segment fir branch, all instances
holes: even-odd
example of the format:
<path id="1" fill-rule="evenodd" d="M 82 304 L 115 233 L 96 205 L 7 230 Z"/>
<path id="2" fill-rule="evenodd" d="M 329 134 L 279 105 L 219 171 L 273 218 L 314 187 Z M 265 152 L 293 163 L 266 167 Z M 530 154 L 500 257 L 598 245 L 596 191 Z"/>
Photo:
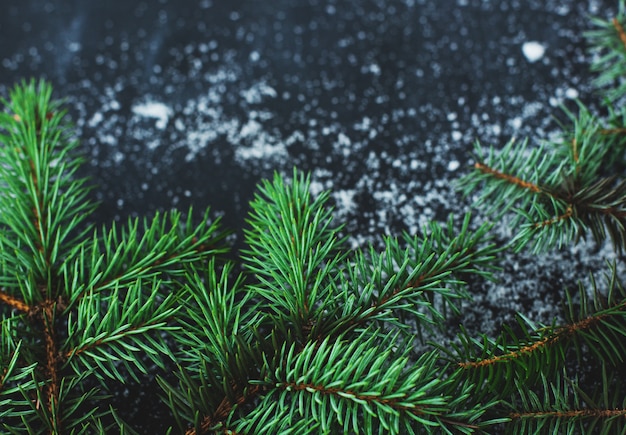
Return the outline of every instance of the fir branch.
<path id="1" fill-rule="evenodd" d="M 591 70 L 600 73 L 592 83 L 597 87 L 603 89 L 606 96 L 610 101 L 615 101 L 626 93 L 626 83 L 623 79 L 626 73 L 626 66 L 624 59 L 626 52 L 624 24 L 626 20 L 624 1 L 619 0 L 619 14 L 610 20 L 605 20 L 598 18 L 592 18 L 591 21 L 595 28 L 584 33 L 589 42 L 591 52 L 594 57 L 591 66 Z"/>
<path id="2" fill-rule="evenodd" d="M 70 235 L 95 207 L 85 199 L 89 190 L 84 181 L 73 177 L 82 159 L 71 156 L 71 150 L 76 147 L 65 128 L 61 124 L 64 114 L 59 108 L 59 104 L 51 99 L 51 87 L 42 82 L 37 85 L 32 82 L 15 88 L 12 92 L 9 101 L 2 101 L 15 116 L 4 115 L 1 120 L 3 129 L 8 133 L 2 137 L 4 146 L 0 147 L 0 157 L 4 163 L 0 167 L 0 178 L 8 194 L 0 196 L 0 223 L 10 229 L 22 247 L 30 250 L 32 260 L 28 263 L 29 271 L 38 279 L 50 281 L 55 277 L 47 275 L 66 253 L 63 247 L 71 246 Z"/>
<path id="3" fill-rule="evenodd" d="M 309 178 L 294 170 L 292 186 L 287 186 L 277 173 L 272 183 L 264 182 L 259 189 L 259 193 L 251 203 L 252 210 L 248 222 L 250 228 L 245 231 L 246 242 L 250 248 L 244 252 L 243 259 L 247 268 L 254 273 L 260 285 L 252 284 L 249 288 L 266 301 L 265 306 L 282 320 L 286 329 L 291 328 L 297 337 L 304 342 L 308 339 L 312 328 L 324 315 L 323 309 L 332 299 L 333 282 L 337 279 L 337 268 L 342 258 L 339 249 L 344 242 L 337 236 L 339 229 L 331 227 L 331 211 L 323 207 L 329 193 L 323 193 L 313 201 L 309 189 Z"/>
<path id="4" fill-rule="evenodd" d="M 445 227 L 434 222 L 424 228 L 420 236 L 404 235 L 404 249 L 395 238 L 385 238 L 385 250 L 380 254 L 371 249 L 368 256 L 359 251 L 345 269 L 347 276 L 340 286 L 346 290 L 339 293 L 336 300 L 335 317 L 331 319 L 320 335 L 335 335 L 376 322 L 387 328 L 391 327 L 413 331 L 406 320 L 409 315 L 416 321 L 421 335 L 421 327 L 440 325 L 447 315 L 448 307 L 454 313 L 459 313 L 458 304 L 459 299 L 470 299 L 470 295 L 465 291 L 462 278 L 469 274 L 481 275 L 488 279 L 492 279 L 493 261 L 500 250 L 491 241 L 491 237 L 488 233 L 489 224 L 485 224 L 473 231 L 469 230 L 472 216 L 466 214 L 460 229 L 455 229 L 454 220 L 450 217 Z"/>
<path id="5" fill-rule="evenodd" d="M 191 296 L 184 306 L 187 315 L 180 315 L 178 321 L 183 328 L 173 333 L 180 344 L 184 345 L 183 349 L 190 349 L 190 355 L 183 354 L 179 356 L 186 364 L 187 370 L 193 370 L 193 361 L 196 361 L 198 352 L 203 352 L 206 358 L 210 358 L 220 369 L 220 375 L 225 379 L 237 380 L 246 379 L 254 368 L 249 366 L 239 366 L 232 357 L 242 351 L 243 343 L 248 343 L 258 338 L 255 333 L 259 328 L 259 321 L 262 315 L 258 310 L 260 304 L 252 300 L 254 293 L 244 290 L 244 276 L 238 275 L 233 279 L 232 275 L 234 263 L 227 263 L 220 267 L 211 259 L 205 274 L 196 273 L 189 284 Z M 225 389 L 224 394 L 229 395 L 229 390 Z"/>
<path id="6" fill-rule="evenodd" d="M 171 386 L 162 376 L 157 379 L 166 393 L 166 398 L 174 412 L 180 430 L 189 433 L 206 433 L 212 428 L 222 425 L 236 408 L 255 400 L 262 391 L 261 387 L 249 385 L 249 380 L 258 378 L 263 361 L 262 354 L 253 342 L 263 342 L 264 338 L 256 332 L 259 326 L 258 302 L 251 301 L 255 293 L 246 291 L 242 275 L 232 278 L 233 263 L 227 263 L 219 268 L 215 261 L 210 261 L 203 274 L 196 273 L 190 283 L 190 297 L 184 306 L 187 315 L 179 316 L 178 320 L 182 328 L 172 333 L 180 345 L 177 360 L 185 366 L 178 369 L 179 386 Z M 193 429 L 186 429 L 189 422 L 193 422 Z"/>
<path id="7" fill-rule="evenodd" d="M 476 205 L 485 207 L 488 214 L 495 214 L 499 217 L 514 207 L 521 209 L 527 209 L 529 205 L 542 199 L 553 198 L 558 183 L 551 174 L 560 172 L 561 162 L 557 161 L 544 147 L 534 148 L 528 151 L 528 140 L 523 141 L 518 147 L 513 138 L 498 154 L 493 147 L 489 148 L 489 152 L 486 157 L 479 142 L 475 144 L 476 161 L 473 172 L 464 177 L 457 183 L 465 195 L 468 195 L 484 184 L 481 194 L 476 201 Z"/>
<path id="8" fill-rule="evenodd" d="M 626 429 L 623 423 L 626 416 L 626 400 L 618 394 L 613 394 L 608 390 L 610 385 L 621 384 L 621 380 L 614 376 L 607 376 L 607 371 L 602 368 L 603 386 L 599 394 L 594 398 L 585 393 L 577 384 L 576 380 L 570 380 L 563 374 L 558 374 L 549 381 L 544 375 L 539 391 L 535 391 L 522 384 L 518 384 L 518 396 L 510 405 L 513 410 L 509 415 L 511 419 L 510 431 L 515 434 L 540 433 L 597 433 L 602 434 L 625 433 Z"/>
<path id="9" fill-rule="evenodd" d="M 161 300 L 157 289 L 162 284 L 154 279 L 151 285 L 152 292 L 145 292 L 145 284 L 139 279 L 134 284 L 123 291 L 117 289 L 105 297 L 98 292 L 93 292 L 82 300 L 76 311 L 76 321 L 71 313 L 68 317 L 68 336 L 60 352 L 64 355 L 64 363 L 72 366 L 75 372 L 91 371 L 97 376 L 104 375 L 122 382 L 130 375 L 139 383 L 135 368 L 144 374 L 148 371 L 137 354 L 142 353 L 158 366 L 163 367 L 163 356 L 173 358 L 170 351 L 163 341 L 147 338 L 155 334 L 171 331 L 174 327 L 168 323 L 175 317 L 180 305 L 177 296 L 172 294 Z M 126 369 L 121 373 L 116 364 L 120 364 Z M 99 315 L 104 308 L 105 312 L 104 316 Z"/>
<path id="10" fill-rule="evenodd" d="M 219 220 L 211 221 L 208 216 L 208 209 L 197 226 L 192 223 L 193 212 L 189 210 L 186 222 L 182 223 L 182 213 L 175 211 L 170 213 L 156 214 L 152 221 L 143 220 L 143 230 L 139 225 L 139 219 L 131 219 L 126 226 L 119 228 L 115 225 L 108 231 L 103 229 L 100 235 L 95 234 L 89 244 L 79 245 L 71 254 L 77 260 L 63 264 L 63 271 L 66 282 L 77 282 L 83 285 L 73 287 L 69 303 L 73 304 L 89 292 L 98 292 L 126 286 L 138 280 L 149 280 L 157 276 L 173 278 L 183 276 L 187 273 L 185 267 L 226 252 L 226 248 L 220 244 L 228 233 L 219 231 L 220 227 Z"/>
<path id="11" fill-rule="evenodd" d="M 93 227 L 85 224 L 86 214 L 95 208 L 87 199 L 88 185 L 74 175 L 82 159 L 73 156 L 78 144 L 72 140 L 58 103 L 52 101 L 50 85 L 33 82 L 23 84 L 12 91 L 7 113 L 0 115 L 0 159 L 0 184 L 3 188 L 0 198 L 0 300 L 4 325 L 11 325 L 10 334 L 21 337 L 20 354 L 14 374 L 28 368 L 33 380 L 13 377 L 31 410 L 2 408 L 7 428 L 20 421 L 30 433 L 92 433 L 93 429 L 115 427 L 115 431 L 131 432 L 112 409 L 86 408 L 87 404 L 97 404 L 106 390 L 106 378 L 124 382 L 131 378 L 138 382 L 138 373 L 148 373 L 145 359 L 160 368 L 172 356 L 165 334 L 179 327 L 174 322 L 183 301 L 188 297 L 185 281 L 194 268 L 226 250 L 219 244 L 226 235 L 219 230 L 219 222 L 210 220 L 207 210 L 201 223 L 195 224 L 190 211 L 185 221 L 179 212 L 160 215 L 140 226 L 139 220 L 86 237 Z M 84 389 L 87 379 L 100 381 L 98 388 Z M 102 423 L 102 417 L 112 421 L 112 426 Z"/>
<path id="12" fill-rule="evenodd" d="M 386 433 L 415 433 L 422 430 L 437 432 L 448 426 L 463 433 L 471 432 L 479 427 L 467 422 L 486 410 L 491 404 L 484 404 L 483 410 L 469 406 L 462 413 L 457 410 L 458 405 L 468 400 L 469 391 L 456 392 L 454 398 L 447 395 L 445 391 L 453 391 L 457 381 L 452 378 L 443 379 L 436 363 L 436 354 L 425 354 L 416 363 L 410 363 L 405 353 L 409 351 L 409 347 L 397 354 L 391 351 L 391 344 L 396 342 L 395 334 L 377 335 L 367 331 L 347 341 L 341 338 L 333 343 L 325 339 L 321 344 L 311 343 L 298 352 L 294 346 L 285 346 L 275 361 L 266 368 L 264 378 L 260 382 L 281 406 L 291 409 L 292 418 L 310 420 L 320 423 L 322 433 L 372 433 L 382 430 Z"/>
<path id="13" fill-rule="evenodd" d="M 518 314 L 519 329 L 523 332 L 515 334 L 511 328 L 505 327 L 503 333 L 494 341 L 483 335 L 481 339 L 475 339 L 463 334 L 459 337 L 461 345 L 453 345 L 450 351 L 441 345 L 442 351 L 456 361 L 460 369 L 474 372 L 470 376 L 478 386 L 484 383 L 498 385 L 502 392 L 510 391 L 510 383 L 508 388 L 501 388 L 505 380 L 520 379 L 527 385 L 531 385 L 542 376 L 547 376 L 567 361 L 568 353 L 572 351 L 582 355 L 584 345 L 602 361 L 615 367 L 626 359 L 626 330 L 622 327 L 626 317 L 626 292 L 616 279 L 615 267 L 606 279 L 607 288 L 604 292 L 600 291 L 592 277 L 592 287 L 590 292 L 580 284 L 578 294 L 579 305 L 574 303 L 574 298 L 567 292 L 567 323 L 561 326 L 536 324 L 523 316 Z"/>
<path id="14" fill-rule="evenodd" d="M 530 243 L 534 252 L 543 251 L 552 247 L 559 247 L 583 237 L 589 231 L 598 243 L 610 237 L 618 251 L 626 247 L 626 184 L 605 173 L 607 167 L 613 166 L 622 148 L 623 140 L 603 133 L 602 125 L 580 102 L 578 116 L 565 109 L 565 114 L 573 125 L 571 129 L 564 127 L 564 134 L 555 141 L 543 143 L 537 148 L 527 152 L 527 140 L 519 147 L 513 147 L 514 141 L 510 141 L 504 149 L 497 153 L 491 148 L 488 156 L 484 156 L 481 147 L 477 144 L 475 169 L 458 183 L 467 195 L 480 188 L 481 192 L 474 204 L 499 217 L 513 208 L 516 213 L 510 225 L 519 229 L 511 243 L 517 251 Z"/>

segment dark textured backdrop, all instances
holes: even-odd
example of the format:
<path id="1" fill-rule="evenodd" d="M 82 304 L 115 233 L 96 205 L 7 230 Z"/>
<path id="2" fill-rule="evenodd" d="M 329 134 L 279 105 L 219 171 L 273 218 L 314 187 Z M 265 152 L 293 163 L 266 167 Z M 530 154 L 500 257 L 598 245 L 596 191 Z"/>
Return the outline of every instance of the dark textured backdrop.
<path id="1" fill-rule="evenodd" d="M 87 172 L 98 186 L 96 196 L 102 203 L 95 220 L 102 222 L 193 204 L 197 210 L 208 205 L 232 227 L 239 229 L 256 181 L 276 170 L 289 175 L 294 165 L 312 173 L 314 191 L 332 187 L 337 219 L 346 220 L 354 246 L 379 242 L 382 233 L 414 232 L 429 219 L 441 219 L 467 209 L 450 183 L 469 168 L 472 143 L 478 138 L 486 144 L 502 145 L 512 136 L 542 138 L 557 130 L 551 116 L 559 105 L 577 97 L 592 104 L 599 100 L 590 87 L 589 58 L 581 33 L 590 27 L 588 15 L 609 16 L 618 1 L 494 0 L 255 0 L 145 1 L 130 0 L 68 1 L 3 0 L 0 16 L 0 94 L 6 96 L 9 87 L 22 78 L 45 77 L 54 84 L 58 98 L 64 96 L 88 158 Z M 611 251 L 585 245 L 540 257 L 522 253 L 507 258 L 498 284 L 476 286 L 476 303 L 468 305 L 463 323 L 493 332 L 517 310 L 549 323 L 562 296 L 562 288 L 585 278 L 585 270 L 596 268 Z M 158 428 L 160 409 L 144 393 L 122 411 L 132 420 L 151 415 Z M 131 385 L 118 399 L 130 401 L 139 390 Z"/>

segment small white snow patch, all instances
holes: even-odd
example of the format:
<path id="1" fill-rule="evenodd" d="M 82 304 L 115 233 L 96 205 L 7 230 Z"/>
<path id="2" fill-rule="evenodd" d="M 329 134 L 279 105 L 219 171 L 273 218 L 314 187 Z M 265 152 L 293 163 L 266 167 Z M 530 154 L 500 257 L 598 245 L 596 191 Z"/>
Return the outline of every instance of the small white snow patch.
<path id="1" fill-rule="evenodd" d="M 357 206 L 355 199 L 356 190 L 354 189 L 335 190 L 332 194 L 335 200 L 337 209 L 337 213 L 340 215 L 345 215 L 356 210 Z"/>
<path id="2" fill-rule="evenodd" d="M 152 118 L 157 119 L 156 127 L 160 129 L 164 129 L 169 119 L 173 112 L 172 109 L 163 103 L 157 102 L 146 102 L 148 103 L 138 104 L 134 105 L 131 110 L 135 115 L 148 118 Z"/>
<path id="3" fill-rule="evenodd" d="M 529 62 L 533 63 L 539 60 L 544 56 L 546 48 L 544 45 L 536 41 L 527 41 L 522 46 L 522 51 L 524 55 Z"/>
<path id="4" fill-rule="evenodd" d="M 81 50 L 82 46 L 80 42 L 77 42 L 73 41 L 68 44 L 68 48 L 71 52 L 75 53 Z"/>
<path id="5" fill-rule="evenodd" d="M 248 120 L 248 122 L 244 125 L 242 127 L 240 131 L 240 137 L 245 138 L 252 137 L 258 135 L 262 129 L 262 125 L 256 121 L 252 120 Z"/>
<path id="6" fill-rule="evenodd" d="M 347 146 L 349 147 L 351 145 L 351 141 L 349 137 L 345 134 L 343 133 L 339 133 L 338 135 L 336 144 L 340 146 Z"/>
<path id="7" fill-rule="evenodd" d="M 447 166 L 448 171 L 454 171 L 458 169 L 460 165 L 459 161 L 455 160 L 453 160 L 449 162 Z"/>
<path id="8" fill-rule="evenodd" d="M 102 113 L 100 112 L 96 112 L 88 122 L 88 126 L 93 128 L 94 127 L 101 123 L 104 119 L 104 117 Z"/>
<path id="9" fill-rule="evenodd" d="M 255 84 L 248 89 L 240 91 L 240 94 L 245 100 L 248 104 L 257 104 L 263 102 L 264 97 L 277 98 L 277 93 L 275 89 L 264 82 L 260 82 Z"/>
<path id="10" fill-rule="evenodd" d="M 522 127 L 523 121 L 521 117 L 518 116 L 511 119 L 507 122 L 513 129 L 518 130 Z"/>
<path id="11" fill-rule="evenodd" d="M 565 92 L 565 97 L 569 99 L 574 99 L 578 98 L 579 94 L 577 90 L 573 88 L 568 88 Z"/>

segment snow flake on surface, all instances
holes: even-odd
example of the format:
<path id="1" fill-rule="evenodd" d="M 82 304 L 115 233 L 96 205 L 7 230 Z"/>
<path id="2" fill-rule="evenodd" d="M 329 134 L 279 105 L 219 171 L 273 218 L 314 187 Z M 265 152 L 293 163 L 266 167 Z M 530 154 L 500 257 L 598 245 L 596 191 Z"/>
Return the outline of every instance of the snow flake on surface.
<path id="1" fill-rule="evenodd" d="M 166 126 L 168 121 L 172 114 L 172 109 L 164 103 L 154 101 L 156 102 L 148 102 L 134 105 L 131 110 L 136 115 L 140 117 L 153 118 L 157 120 L 155 124 L 157 128 L 163 130 Z"/>
<path id="2" fill-rule="evenodd" d="M 527 60 L 531 63 L 537 62 L 543 58 L 545 53 L 546 49 L 545 45 L 540 43 L 536 41 L 529 41 L 522 44 L 522 51 Z"/>

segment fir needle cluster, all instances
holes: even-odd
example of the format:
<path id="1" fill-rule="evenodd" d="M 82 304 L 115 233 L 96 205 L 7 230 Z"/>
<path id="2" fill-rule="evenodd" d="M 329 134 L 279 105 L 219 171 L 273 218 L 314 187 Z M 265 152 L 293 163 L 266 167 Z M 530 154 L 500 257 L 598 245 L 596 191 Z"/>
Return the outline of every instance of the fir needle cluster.
<path id="1" fill-rule="evenodd" d="M 449 343 L 432 342 L 471 297 L 465 283 L 494 278 L 498 258 L 511 249 L 541 251 L 566 246 L 589 234 L 599 243 L 609 238 L 618 252 L 626 248 L 626 182 L 623 178 L 626 113 L 623 108 L 626 43 L 624 2 L 613 21 L 593 20 L 596 29 L 588 34 L 596 55 L 597 85 L 608 89 L 606 118 L 594 114 L 582 104 L 565 113 L 562 137 L 537 145 L 512 141 L 501 150 L 476 145 L 474 169 L 460 182 L 466 194 L 476 194 L 481 212 L 498 216 L 513 213 L 516 235 L 506 247 L 496 244 L 489 224 L 475 224 L 470 214 L 427 225 L 418 234 L 384 238 L 384 249 L 350 249 L 328 205 L 329 193 L 312 196 L 309 176 L 295 169 L 289 180 L 279 175 L 261 183 L 250 206 L 241 253 L 227 256 L 226 232 L 207 210 L 201 214 L 171 212 L 96 229 L 88 220 L 96 205 L 90 201 L 88 181 L 76 175 L 82 160 L 61 104 L 53 99 L 49 83 L 28 81 L 14 87 L 0 116 L 0 429 L 4 433 L 60 434 L 137 433 L 115 408 L 102 405 L 114 389 L 149 375 L 171 412 L 172 425 L 161 429 L 166 434 L 250 434 L 603 433 L 626 433 L 626 386 L 618 375 L 626 354 L 626 295 L 613 264 L 602 281 L 566 294 L 565 323 L 542 325 L 519 313 L 517 325 L 505 326 L 499 334 L 472 336 L 460 326 L 457 339 Z M 583 382 L 584 367 L 598 368 L 596 383 Z M 161 375 L 172 368 L 176 376 Z"/>

